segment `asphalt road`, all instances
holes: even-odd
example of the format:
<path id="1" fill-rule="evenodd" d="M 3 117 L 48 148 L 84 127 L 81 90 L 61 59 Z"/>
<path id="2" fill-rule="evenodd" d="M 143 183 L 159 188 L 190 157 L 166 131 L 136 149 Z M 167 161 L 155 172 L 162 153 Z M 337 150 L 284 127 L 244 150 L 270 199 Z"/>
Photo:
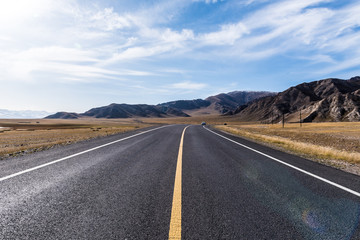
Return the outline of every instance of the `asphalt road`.
<path id="1" fill-rule="evenodd" d="M 185 130 L 182 147 L 180 141 L 185 125 L 175 125 L 128 133 L 96 139 L 15 158 L 0 161 L 0 239 L 168 239 L 174 198 L 180 204 L 181 232 L 182 239 L 360 239 L 360 197 L 356 195 L 360 190 L 360 177 L 331 168 L 236 137 L 221 133 L 226 139 L 200 126 L 190 126 Z M 180 197 L 174 193 L 175 175 L 178 179 L 180 174 Z M 180 156 L 182 171 L 177 171 Z M 241 146 L 232 141 L 248 146 Z"/>

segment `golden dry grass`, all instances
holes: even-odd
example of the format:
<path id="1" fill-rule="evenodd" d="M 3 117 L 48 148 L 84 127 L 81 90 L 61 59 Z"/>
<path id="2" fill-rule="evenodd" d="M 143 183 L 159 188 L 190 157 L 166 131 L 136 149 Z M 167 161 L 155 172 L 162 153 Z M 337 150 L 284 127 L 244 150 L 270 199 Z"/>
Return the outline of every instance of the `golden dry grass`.
<path id="1" fill-rule="evenodd" d="M 339 160 L 351 163 L 360 163 L 360 122 L 343 122 L 341 123 L 307 123 L 300 127 L 299 124 L 286 124 L 284 129 L 280 124 L 273 125 L 253 124 L 233 124 L 225 126 L 216 126 L 218 129 L 252 139 L 270 144 L 311 158 L 330 160 Z"/>
<path id="2" fill-rule="evenodd" d="M 92 118 L 72 119 L 0 119 L 0 127 L 6 127 L 0 129 L 0 158 L 12 155 L 16 155 L 28 152 L 32 152 L 50 148 L 55 145 L 69 144 L 88 139 L 98 137 L 134 130 L 134 129 L 162 124 L 198 124 L 205 121 L 211 124 L 221 124 L 229 118 L 219 116 L 209 115 L 187 118 L 182 117 L 172 118 L 146 118 L 124 119 L 96 119 Z"/>
<path id="3" fill-rule="evenodd" d="M 199 115 L 191 117 L 184 117 L 162 118 L 143 118 L 140 120 L 144 123 L 157 124 L 196 124 L 194 125 L 201 124 L 204 120 L 207 124 L 214 125 L 220 125 L 226 123 L 234 123 L 238 124 L 239 122 L 237 119 L 232 116 L 209 115 L 207 115 L 207 114 L 205 115 Z"/>
<path id="4" fill-rule="evenodd" d="M 0 129 L 0 157 L 25 151 L 36 151 L 54 146 L 60 144 L 67 144 L 91 138 L 109 135 L 132 130 L 139 128 L 160 124 L 199 124 L 204 121 L 208 124 L 214 125 L 219 129 L 255 140 L 260 141 L 312 158 L 336 160 L 340 160 L 352 163 L 360 163 L 360 122 L 332 123 L 306 123 L 300 128 L 299 124 L 286 124 L 284 129 L 280 124 L 270 125 L 240 122 L 232 116 L 204 115 L 187 118 L 182 117 L 174 118 L 149 118 L 127 119 L 95 119 L 57 120 L 50 119 L 30 120 L 0 120 L 0 126 L 8 128 Z M 224 127 L 224 123 L 229 124 Z"/>
<path id="5" fill-rule="evenodd" d="M 144 124 L 137 120 L 114 120 L 100 119 L 60 120 L 35 120 L 0 120 L 0 126 L 5 127 L 6 128 L 0 128 L 0 158 L 30 152 L 38 151 L 50 148 L 56 145 L 62 145 L 69 144 L 84 140 L 130 131 L 140 128 L 151 126 L 148 124 Z"/>

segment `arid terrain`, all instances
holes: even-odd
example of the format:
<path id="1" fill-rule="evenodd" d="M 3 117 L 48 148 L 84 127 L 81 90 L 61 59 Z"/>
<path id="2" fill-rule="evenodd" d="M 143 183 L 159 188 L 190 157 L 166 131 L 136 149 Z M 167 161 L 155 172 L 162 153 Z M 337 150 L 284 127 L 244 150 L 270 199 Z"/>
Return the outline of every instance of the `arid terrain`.
<path id="1" fill-rule="evenodd" d="M 145 124 L 135 119 L 117 119 L 115 120 L 101 119 L 63 120 L 41 119 L 21 120 L 17 119 L 14 120 L 4 119 L 0 121 L 0 159 L 6 157 L 39 151 L 50 148 L 57 145 L 69 144 L 84 140 L 133 130 L 149 126 L 149 124 Z"/>
<path id="2" fill-rule="evenodd" d="M 163 103 L 157 105 L 139 104 L 115 104 L 115 103 L 105 106 L 93 108 L 83 113 L 65 112 L 59 112 L 45 117 L 48 119 L 67 119 L 90 118 L 88 117 L 97 118 L 106 118 L 110 119 L 127 118 L 155 118 L 178 117 L 187 117 L 199 115 L 216 115 L 230 113 L 236 110 L 240 106 L 256 99 L 268 96 L 274 96 L 276 93 L 268 92 L 240 91 L 233 91 L 235 92 L 223 93 L 203 99 L 185 100 L 180 100 Z"/>
<path id="3" fill-rule="evenodd" d="M 348 80 L 344 80 L 332 78 L 300 84 L 296 86 L 291 87 L 286 90 L 275 95 L 257 99 L 245 105 L 240 106 L 234 113 L 243 121 L 260 121 L 264 123 L 280 122 L 283 116 L 287 122 L 299 122 L 300 118 L 300 114 L 302 114 L 301 121 L 306 122 L 338 122 L 342 121 L 346 122 L 351 121 L 355 122 L 360 121 L 360 77 L 354 77 Z"/>
<path id="4" fill-rule="evenodd" d="M 144 123 L 159 124 L 200 124 L 204 121 L 209 125 L 223 131 L 252 140 L 256 141 L 281 150 L 290 152 L 327 165 L 360 175 L 360 122 L 340 122 L 302 123 L 302 127 L 297 123 L 286 123 L 284 129 L 281 124 L 261 124 L 257 122 L 242 122 L 235 116 L 219 116 L 211 115 L 209 116 L 198 116 L 189 118 L 143 119 Z"/>
<path id="5" fill-rule="evenodd" d="M 301 128 L 299 123 L 285 124 L 284 129 L 281 124 L 257 124 L 233 123 L 226 126 L 222 125 L 215 126 L 217 129 L 270 145 L 270 146 L 294 153 L 316 161 L 342 169 L 351 172 L 360 174 L 360 122 L 329 122 L 327 123 L 303 123 Z"/>
<path id="6" fill-rule="evenodd" d="M 298 123 L 287 123 L 283 129 L 281 124 L 262 124 L 251 122 L 240 122 L 236 116 L 230 116 L 208 115 L 205 116 L 166 118 L 109 119 L 97 119 L 93 118 L 85 119 L 64 119 L 0 120 L 0 154 L 0 158 L 19 155 L 47 149 L 57 145 L 65 145 L 84 140 L 133 130 L 145 127 L 163 124 L 192 124 L 197 125 L 204 121 L 217 129 L 263 143 L 282 150 L 288 151 L 331 166 L 355 173 L 360 175 L 360 122 L 354 122 L 303 123 L 301 128 Z"/>

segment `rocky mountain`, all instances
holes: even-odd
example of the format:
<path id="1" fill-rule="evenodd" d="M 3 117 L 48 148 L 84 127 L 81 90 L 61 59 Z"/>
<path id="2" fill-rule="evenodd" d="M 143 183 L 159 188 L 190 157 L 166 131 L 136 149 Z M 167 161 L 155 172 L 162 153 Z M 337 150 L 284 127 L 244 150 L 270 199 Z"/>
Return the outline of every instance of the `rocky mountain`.
<path id="1" fill-rule="evenodd" d="M 142 104 L 135 105 L 123 104 L 109 104 L 111 105 L 91 109 L 82 114 L 61 112 L 45 117 L 47 118 L 51 118 L 70 119 L 83 117 L 106 118 L 121 118 L 144 117 L 164 117 L 175 116 L 188 117 L 190 116 L 176 109 L 168 107 L 164 107 Z"/>
<path id="2" fill-rule="evenodd" d="M 49 119 L 76 119 L 80 117 L 81 117 L 81 115 L 76 113 L 61 112 L 57 112 L 57 113 L 50 115 L 44 118 Z"/>
<path id="3" fill-rule="evenodd" d="M 281 121 L 283 113 L 287 121 L 299 122 L 300 118 L 300 111 L 302 112 L 302 122 L 323 121 L 360 121 L 360 77 L 355 77 L 348 80 L 344 80 L 332 78 L 308 83 L 303 83 L 279 93 L 274 96 L 270 96 L 255 100 L 247 104 L 240 107 L 232 113 L 237 115 L 239 120 L 248 121 L 261 121 L 266 122 L 277 121 Z"/>
<path id="4" fill-rule="evenodd" d="M 224 93 L 209 97 L 205 99 L 205 100 L 210 102 L 213 106 L 215 110 L 219 111 L 219 113 L 224 114 L 235 110 L 240 106 L 246 104 L 251 101 L 267 96 L 272 96 L 276 94 L 272 92 L 267 92 L 261 91 L 263 92 L 247 91 L 235 91 L 226 94 Z"/>
<path id="5" fill-rule="evenodd" d="M 194 100 L 183 100 L 173 101 L 165 103 L 159 104 L 156 106 L 175 108 L 173 109 L 184 110 L 192 110 L 207 107 L 211 104 L 211 102 L 204 100 L 200 99 L 196 99 Z"/>
<path id="6" fill-rule="evenodd" d="M 170 108 L 164 108 L 156 106 L 143 104 L 134 105 L 124 104 L 113 104 L 104 107 L 94 108 L 80 115 L 85 116 L 99 118 L 120 118 L 143 117 L 156 117 L 177 116 L 182 116 L 184 117 L 189 116 L 184 113 L 180 111 Z"/>
<path id="7" fill-rule="evenodd" d="M 213 96 L 208 97 L 205 100 L 201 99 L 191 100 L 184 100 L 174 101 L 160 104 L 157 106 L 165 106 L 177 109 L 185 112 L 190 115 L 205 114 L 224 114 L 236 110 L 240 106 L 258 98 L 275 95 L 276 94 L 271 92 L 237 91 L 227 93 L 223 93 Z"/>
<path id="8" fill-rule="evenodd" d="M 90 109 L 89 111 L 80 114 L 74 113 L 61 112 L 45 117 L 48 118 L 73 119 L 83 117 L 108 118 L 121 118 L 144 117 L 188 117 L 191 115 L 214 114 L 222 114 L 234 111 L 238 108 L 237 107 L 250 101 L 261 97 L 274 95 L 276 93 L 266 92 L 245 92 L 235 91 L 237 92 L 224 93 L 206 98 L 207 99 L 183 100 L 173 101 L 156 105 L 136 104 L 138 105 L 120 104 L 111 104 L 107 106 Z"/>

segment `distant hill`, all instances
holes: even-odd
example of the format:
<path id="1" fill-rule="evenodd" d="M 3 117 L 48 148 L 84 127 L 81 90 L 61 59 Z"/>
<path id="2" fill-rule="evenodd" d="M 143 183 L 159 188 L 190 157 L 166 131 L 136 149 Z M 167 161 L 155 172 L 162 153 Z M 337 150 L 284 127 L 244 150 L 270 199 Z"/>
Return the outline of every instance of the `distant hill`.
<path id="1" fill-rule="evenodd" d="M 344 80 L 332 78 L 308 83 L 299 84 L 273 96 L 270 96 L 255 100 L 236 109 L 232 114 L 236 114 L 239 120 L 248 121 L 263 121 L 267 122 L 276 121 L 281 121 L 283 112 L 287 121 L 299 121 L 300 111 L 302 112 L 302 119 L 304 122 L 321 121 L 360 121 L 360 77 L 355 77 L 348 80 Z"/>
<path id="2" fill-rule="evenodd" d="M 76 119 L 80 117 L 81 117 L 81 115 L 76 113 L 60 112 L 53 114 L 46 117 L 44 118 L 49 119 Z"/>
<path id="3" fill-rule="evenodd" d="M 104 107 L 94 108 L 80 115 L 85 116 L 99 118 L 120 118 L 143 117 L 158 117 L 175 116 L 179 116 L 188 117 L 188 115 L 182 112 L 175 109 L 156 106 L 143 104 L 134 105 L 124 104 L 113 104 Z"/>
<path id="4" fill-rule="evenodd" d="M 237 92 L 224 93 L 206 98 L 207 99 L 183 100 L 173 101 L 156 105 L 136 104 L 138 105 L 120 104 L 116 104 L 114 103 L 107 106 L 93 108 L 81 114 L 73 113 L 61 112 L 45 117 L 48 118 L 72 119 L 84 117 L 105 118 L 122 118 L 145 117 L 188 117 L 192 115 L 213 114 L 222 114 L 234 111 L 241 105 L 257 98 L 276 94 L 269 92 L 245 92 L 235 91 Z"/>
<path id="5" fill-rule="evenodd" d="M 204 101 L 203 99 L 189 100 L 181 100 L 164 103 L 157 105 L 160 106 L 164 106 L 174 108 L 182 111 L 190 115 L 213 114 L 224 114 L 236 110 L 240 106 L 258 98 L 275 95 L 275 93 L 269 92 L 261 92 L 239 91 L 235 91 L 228 93 L 223 93 L 213 96 L 208 97 Z"/>
<path id="6" fill-rule="evenodd" d="M 224 93 L 209 97 L 204 100 L 206 100 L 210 102 L 214 109 L 218 111 L 219 113 L 224 114 L 228 113 L 228 112 L 236 110 L 239 106 L 246 104 L 251 101 L 267 96 L 272 96 L 276 94 L 276 93 L 271 92 L 267 92 L 261 91 L 263 92 L 247 91 L 235 91 L 226 94 Z"/>
<path id="7" fill-rule="evenodd" d="M 197 109 L 209 106 L 211 103 L 208 101 L 200 99 L 195 99 L 197 100 L 180 100 L 163 103 L 157 105 L 157 106 L 166 107 L 170 107 L 175 109 L 184 110 L 190 110 Z"/>
<path id="8" fill-rule="evenodd" d="M 30 119 L 43 118 L 51 113 L 44 111 L 34 111 L 28 110 L 20 111 L 16 111 L 4 109 L 0 109 L 0 118 L 3 119 Z"/>
<path id="9" fill-rule="evenodd" d="M 109 104 L 111 105 L 91 109 L 82 114 L 62 112 L 57 113 L 46 117 L 48 119 L 55 119 L 53 118 L 62 119 L 69 119 L 85 117 L 104 118 L 122 118 L 145 117 L 168 117 L 175 116 L 188 117 L 190 116 L 179 110 L 167 107 L 163 107 L 151 105 L 141 104 L 136 105 L 122 104 Z"/>

